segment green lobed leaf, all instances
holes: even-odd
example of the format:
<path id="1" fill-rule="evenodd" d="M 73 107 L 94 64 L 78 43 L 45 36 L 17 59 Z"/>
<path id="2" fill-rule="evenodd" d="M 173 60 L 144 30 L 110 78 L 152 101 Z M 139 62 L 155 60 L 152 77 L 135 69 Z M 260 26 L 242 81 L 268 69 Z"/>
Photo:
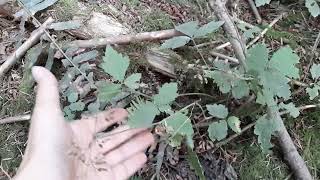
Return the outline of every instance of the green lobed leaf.
<path id="1" fill-rule="evenodd" d="M 232 116 L 228 118 L 227 121 L 228 125 L 234 132 L 238 133 L 242 132 L 241 131 L 240 125 L 241 123 L 238 117 Z"/>
<path id="2" fill-rule="evenodd" d="M 228 115 L 228 109 L 223 105 L 221 104 L 217 105 L 219 104 L 214 104 L 212 105 L 206 105 L 207 111 L 208 109 L 209 114 L 215 117 L 220 118 L 222 119 L 227 117 Z"/>
<path id="3" fill-rule="evenodd" d="M 249 95 L 250 91 L 250 89 L 248 83 L 244 80 L 237 80 L 239 81 L 235 81 L 234 86 L 232 88 L 232 93 L 233 97 L 237 99 L 241 99 L 241 98 Z"/>
<path id="4" fill-rule="evenodd" d="M 97 86 L 98 93 L 98 97 L 99 101 L 104 102 L 110 102 L 112 99 L 114 97 L 121 92 L 121 84 L 116 84 L 112 83 L 102 82 L 97 85 L 98 87 Z"/>
<path id="5" fill-rule="evenodd" d="M 306 88 L 306 92 L 308 93 L 310 101 L 311 100 L 312 100 L 316 98 L 319 94 L 320 86 L 316 85 L 312 88 L 308 88 L 310 87 Z"/>
<path id="6" fill-rule="evenodd" d="M 109 46 L 106 48 L 105 55 L 103 58 L 103 63 L 100 64 L 100 67 L 107 73 L 112 76 L 115 80 L 122 81 L 124 80 L 125 74 L 127 70 L 129 65 L 129 61 L 128 57 L 124 56 L 123 56 L 112 48 L 113 47 Z"/>
<path id="7" fill-rule="evenodd" d="M 132 103 L 132 107 L 128 109 L 129 115 L 128 125 L 132 128 L 146 128 L 151 126 L 154 119 L 156 115 L 157 115 L 160 113 L 157 107 L 154 103 L 147 101 L 148 102 L 144 102 L 141 100 L 137 100 L 137 102 L 133 101 Z"/>
<path id="8" fill-rule="evenodd" d="M 310 70 L 311 74 L 313 79 L 316 79 L 320 77 L 320 64 L 313 64 Z"/>
<path id="9" fill-rule="evenodd" d="M 226 93 L 230 92 L 232 86 L 232 82 L 234 79 L 234 77 L 230 74 L 222 71 L 216 70 L 214 71 L 204 71 L 206 77 L 213 79 L 216 84 L 218 85 L 219 89 L 222 93 Z"/>
<path id="10" fill-rule="evenodd" d="M 208 129 L 209 137 L 212 141 L 218 140 L 219 141 L 225 138 L 227 135 L 228 128 L 227 123 L 225 120 L 221 120 L 218 122 L 214 122 L 210 124 Z"/>
<path id="11" fill-rule="evenodd" d="M 179 135 L 186 138 L 188 146 L 193 149 L 193 141 L 192 139 L 194 132 L 193 130 L 191 121 L 188 116 L 187 116 L 183 113 L 179 111 L 170 116 L 164 120 L 164 123 L 169 134 L 173 137 L 176 142 L 176 144 L 181 144 L 176 140 L 181 140 L 183 139 L 179 138 Z"/>
<path id="12" fill-rule="evenodd" d="M 213 21 L 209 22 L 210 23 L 204 25 L 197 30 L 194 34 L 194 36 L 195 38 L 200 37 L 204 37 L 208 34 L 214 32 L 221 27 L 224 23 L 224 21 Z"/>
<path id="13" fill-rule="evenodd" d="M 88 111 L 91 113 L 95 113 L 99 112 L 100 108 L 99 110 L 100 106 L 100 102 L 98 100 L 94 102 L 93 102 L 88 105 Z"/>
<path id="14" fill-rule="evenodd" d="M 258 135 L 258 141 L 260 144 L 263 152 L 267 153 L 269 150 L 269 149 L 273 147 L 273 146 L 270 141 L 273 134 L 280 129 L 279 121 L 278 120 L 273 118 L 271 119 L 266 118 L 266 115 L 264 115 L 257 120 L 254 131 L 255 134 Z"/>
<path id="15" fill-rule="evenodd" d="M 194 170 L 196 174 L 200 180 L 206 180 L 202 166 L 196 153 L 190 148 L 188 148 L 187 160 L 189 163 L 191 168 L 194 169 Z"/>
<path id="16" fill-rule="evenodd" d="M 299 69 L 296 67 L 295 66 L 298 62 L 299 64 L 299 56 L 296 55 L 291 48 L 287 47 L 282 47 L 274 53 L 270 61 L 270 65 L 275 69 L 276 69 L 284 75 L 289 77 L 291 78 L 295 78 L 295 79 L 299 78 Z"/>
<path id="17" fill-rule="evenodd" d="M 274 96 L 282 97 L 286 100 L 290 99 L 291 95 L 290 87 L 288 84 L 289 80 L 283 75 L 281 73 L 274 69 L 270 69 L 269 67 L 269 69 L 262 72 L 259 76 L 260 82 L 264 89 L 266 89 L 266 91 L 270 91 Z"/>
<path id="18" fill-rule="evenodd" d="M 78 93 L 76 92 L 71 92 L 68 96 L 68 102 L 73 103 L 77 101 L 78 99 Z"/>
<path id="19" fill-rule="evenodd" d="M 306 6 L 313 17 L 318 17 L 316 16 L 320 15 L 320 8 L 316 0 L 306 0 L 305 2 L 305 6 Z"/>
<path id="20" fill-rule="evenodd" d="M 266 4 L 268 4 L 272 1 L 270 0 L 255 0 L 256 6 L 258 7 L 262 6 Z"/>
<path id="21" fill-rule="evenodd" d="M 170 104 L 175 100 L 178 95 L 177 91 L 178 91 L 177 83 L 166 83 L 159 89 L 159 93 L 153 97 L 154 101 L 155 104 L 159 106 L 164 105 Z"/>
<path id="22" fill-rule="evenodd" d="M 248 50 L 248 55 L 246 60 L 247 62 L 248 70 L 253 72 L 254 74 L 258 74 L 261 72 L 263 72 L 267 65 L 268 61 L 268 55 L 269 51 L 265 44 L 264 44 L 261 43 L 254 46 Z"/>
<path id="23" fill-rule="evenodd" d="M 83 111 L 85 107 L 85 104 L 83 102 L 79 101 L 78 102 L 72 103 L 69 105 L 70 110 L 73 111 Z"/>
<path id="24" fill-rule="evenodd" d="M 173 49 L 184 46 L 185 45 L 191 40 L 189 37 L 185 36 L 177 36 L 179 37 L 174 37 L 165 41 L 161 46 L 160 49 Z"/>
<path id="25" fill-rule="evenodd" d="M 190 37 L 192 37 L 194 34 L 198 29 L 198 22 L 196 21 L 192 21 L 185 23 L 175 27 L 176 30 Z"/>
<path id="26" fill-rule="evenodd" d="M 282 109 L 286 109 L 293 118 L 297 118 L 300 114 L 300 111 L 299 110 L 292 102 L 288 104 L 284 104 L 283 102 L 279 104 L 279 107 Z"/>
<path id="27" fill-rule="evenodd" d="M 131 89 L 137 89 L 139 86 L 139 82 L 141 78 L 141 73 L 134 73 L 136 74 L 132 74 L 124 80 L 124 84 Z"/>

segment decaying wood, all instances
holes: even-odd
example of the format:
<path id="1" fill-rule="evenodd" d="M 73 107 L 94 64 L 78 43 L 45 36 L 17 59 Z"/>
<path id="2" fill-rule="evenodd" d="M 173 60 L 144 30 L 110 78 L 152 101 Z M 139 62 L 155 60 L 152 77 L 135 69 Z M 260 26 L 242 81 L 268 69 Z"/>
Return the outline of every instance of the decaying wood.
<path id="1" fill-rule="evenodd" d="M 116 44 L 119 45 L 128 44 L 133 42 L 150 41 L 156 41 L 168 39 L 176 36 L 180 36 L 184 34 L 180 32 L 173 29 L 169 29 L 169 30 L 156 31 L 152 32 L 146 32 L 135 34 L 124 35 L 114 36 L 106 38 L 102 38 L 87 40 L 78 40 L 71 42 L 66 45 L 68 47 L 75 47 L 86 48 L 99 47 L 103 46 Z"/>
<path id="2" fill-rule="evenodd" d="M 45 28 L 54 21 L 54 19 L 50 17 L 37 29 L 31 35 L 15 52 L 11 54 L 8 58 L 0 67 L 0 79 L 18 60 L 22 58 L 29 49 L 40 40 L 40 38 L 45 32 Z"/>
<path id="3" fill-rule="evenodd" d="M 157 51 L 151 50 L 145 54 L 145 56 L 149 65 L 156 71 L 163 74 L 173 78 L 176 78 L 175 68 L 173 64 L 170 63 L 171 56 L 165 53 Z"/>
<path id="4" fill-rule="evenodd" d="M 278 111 L 273 111 L 268 107 L 268 115 L 277 119 L 279 124 L 283 126 L 278 132 L 277 130 L 276 135 L 282 149 L 285 158 L 290 167 L 295 175 L 297 179 L 312 180 L 312 177 L 304 161 L 298 152 L 290 136 L 285 127 L 282 119 Z M 226 33 L 230 35 L 230 42 L 236 54 L 236 55 L 240 62 L 240 64 L 245 64 L 244 60 L 245 59 L 244 55 L 246 54 L 245 49 L 242 42 L 237 35 L 239 35 L 238 31 L 230 20 L 229 21 L 230 17 L 225 7 L 225 2 L 227 1 L 221 0 L 210 0 L 210 4 L 213 9 L 220 20 L 226 21 L 223 27 Z M 270 25 L 272 26 L 283 17 L 283 14 L 273 21 Z M 264 35 L 260 35 L 252 41 L 249 45 L 253 44 Z M 242 52 L 239 51 L 242 50 Z"/>

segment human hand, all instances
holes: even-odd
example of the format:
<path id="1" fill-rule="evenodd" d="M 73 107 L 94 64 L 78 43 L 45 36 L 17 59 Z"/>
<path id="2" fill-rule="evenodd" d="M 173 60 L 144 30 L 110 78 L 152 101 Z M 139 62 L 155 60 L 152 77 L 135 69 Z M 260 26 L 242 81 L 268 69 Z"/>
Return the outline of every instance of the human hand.
<path id="1" fill-rule="evenodd" d="M 33 67 L 32 72 L 34 78 L 38 84 L 36 103 L 31 121 L 30 130 L 27 148 L 18 172 L 15 179 L 32 180 L 42 179 L 53 180 L 77 179 L 86 180 L 103 180 L 107 179 L 118 180 L 127 179 L 143 166 L 146 162 L 147 158 L 143 151 L 154 142 L 152 134 L 144 129 L 131 129 L 127 126 L 121 126 L 107 133 L 100 133 L 105 129 L 124 120 L 127 116 L 127 112 L 123 109 L 111 109 L 90 117 L 85 117 L 80 120 L 69 122 L 65 121 L 59 103 L 58 83 L 53 74 L 44 68 L 40 67 Z M 99 133 L 99 137 L 95 136 Z"/>

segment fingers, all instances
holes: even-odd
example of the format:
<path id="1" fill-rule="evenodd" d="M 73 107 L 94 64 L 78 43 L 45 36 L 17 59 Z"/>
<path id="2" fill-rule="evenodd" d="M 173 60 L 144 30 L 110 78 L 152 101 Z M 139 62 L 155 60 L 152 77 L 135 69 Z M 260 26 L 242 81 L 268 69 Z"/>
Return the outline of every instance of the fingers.
<path id="1" fill-rule="evenodd" d="M 99 138 L 96 143 L 96 147 L 93 149 L 97 149 L 98 153 L 100 154 L 105 153 L 113 149 L 122 144 L 126 141 L 139 133 L 143 132 L 146 129 L 139 128 L 141 129 L 130 129 L 129 126 L 122 126 L 108 133 L 103 134 L 104 137 L 103 138 Z"/>
<path id="2" fill-rule="evenodd" d="M 115 176 L 115 179 L 120 180 L 124 180 L 129 178 L 130 177 L 137 171 L 141 168 L 142 168 L 145 163 L 146 163 L 147 159 L 146 155 L 143 153 L 139 153 L 126 160 L 122 163 L 117 165 L 112 169 Z"/>
<path id="3" fill-rule="evenodd" d="M 115 123 L 123 121 L 128 115 L 127 111 L 123 109 L 119 108 L 115 108 L 110 110 L 101 112 L 95 115 L 79 121 L 73 121 L 72 124 L 74 130 L 76 131 L 79 130 L 86 131 L 82 133 L 89 133 L 90 136 L 95 135 L 95 134 L 104 130 Z"/>
<path id="4" fill-rule="evenodd" d="M 42 146 L 43 142 L 49 142 L 52 144 L 56 145 L 61 142 L 60 136 L 62 136 L 66 129 L 65 123 L 62 112 L 60 108 L 59 98 L 58 83 L 56 79 L 52 73 L 46 69 L 42 67 L 32 67 L 32 74 L 36 82 L 38 83 L 37 88 L 37 93 L 35 106 L 34 111 L 32 117 L 30 131 L 30 138 L 29 140 L 31 144 L 35 144 L 39 147 Z"/>
<path id="5" fill-rule="evenodd" d="M 61 113 L 59 98 L 58 83 L 54 75 L 48 70 L 43 67 L 38 67 L 36 66 L 32 68 L 32 73 L 33 77 L 38 84 L 37 94 L 35 108 L 35 114 L 37 110 L 42 112 L 44 111 L 54 113 Z"/>
<path id="6" fill-rule="evenodd" d="M 123 161 L 140 152 L 142 152 L 146 150 L 154 141 L 154 139 L 151 133 L 149 132 L 143 132 L 135 137 L 129 141 L 125 143 L 117 148 L 105 154 L 105 163 L 106 161 L 109 165 L 113 166 Z"/>

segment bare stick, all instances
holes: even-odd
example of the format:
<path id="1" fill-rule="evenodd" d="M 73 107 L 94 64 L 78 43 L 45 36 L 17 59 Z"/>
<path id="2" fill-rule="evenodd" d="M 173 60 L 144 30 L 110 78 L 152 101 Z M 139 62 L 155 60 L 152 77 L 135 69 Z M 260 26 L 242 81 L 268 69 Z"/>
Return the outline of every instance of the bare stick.
<path id="1" fill-rule="evenodd" d="M 239 63 L 238 59 L 231 57 L 225 55 L 214 51 L 210 51 L 210 53 L 212 56 L 216 56 L 221 58 L 226 59 L 231 62 L 236 63 L 234 64 L 239 64 Z"/>
<path id="2" fill-rule="evenodd" d="M 232 44 L 229 42 L 227 42 L 221 45 L 216 47 L 215 49 L 217 50 L 224 49 L 224 48 L 229 46 Z"/>
<path id="3" fill-rule="evenodd" d="M 253 0 L 248 0 L 248 2 L 252 10 L 254 15 L 256 18 L 258 24 L 261 24 L 262 20 L 262 19 L 258 10 Z"/>
<path id="4" fill-rule="evenodd" d="M 35 44 L 39 41 L 40 37 L 45 33 L 45 28 L 54 21 L 53 18 L 49 17 L 38 29 L 34 31 L 31 35 L 15 52 L 9 56 L 7 60 L 0 66 L 0 78 L 15 64 L 18 60 L 22 58 L 27 51 Z"/>
<path id="5" fill-rule="evenodd" d="M 285 16 L 286 16 L 286 13 L 284 13 L 280 15 L 269 24 L 268 27 L 263 30 L 257 37 L 250 42 L 248 44 L 246 47 L 247 48 L 251 47 L 254 44 L 261 38 L 265 35 L 267 31 L 271 28 L 280 20 Z"/>
<path id="6" fill-rule="evenodd" d="M 224 0 L 210 0 L 209 2 L 211 7 L 214 11 L 217 17 L 221 20 L 225 22 L 223 26 L 224 29 L 229 36 L 229 41 L 231 44 L 235 52 L 235 54 L 241 65 L 246 69 L 245 56 L 246 48 L 241 37 L 234 24 L 231 18 L 225 5 L 226 1 Z"/>
<path id="7" fill-rule="evenodd" d="M 176 36 L 180 36 L 184 34 L 180 32 L 173 29 L 169 29 L 169 30 L 156 31 L 152 32 L 145 32 L 136 34 L 124 35 L 114 36 L 106 38 L 102 38 L 87 40 L 77 40 L 70 43 L 68 43 L 67 47 L 78 47 L 83 48 L 96 47 L 109 45 L 116 44 L 120 45 L 134 42 L 149 41 L 157 41 L 171 38 Z"/>
<path id="8" fill-rule="evenodd" d="M 6 118 L 2 119 L 0 119 L 0 125 L 3 124 L 13 123 L 17 122 L 26 121 L 31 119 L 31 115 L 29 114 L 25 115 L 23 115 L 11 117 Z"/>

